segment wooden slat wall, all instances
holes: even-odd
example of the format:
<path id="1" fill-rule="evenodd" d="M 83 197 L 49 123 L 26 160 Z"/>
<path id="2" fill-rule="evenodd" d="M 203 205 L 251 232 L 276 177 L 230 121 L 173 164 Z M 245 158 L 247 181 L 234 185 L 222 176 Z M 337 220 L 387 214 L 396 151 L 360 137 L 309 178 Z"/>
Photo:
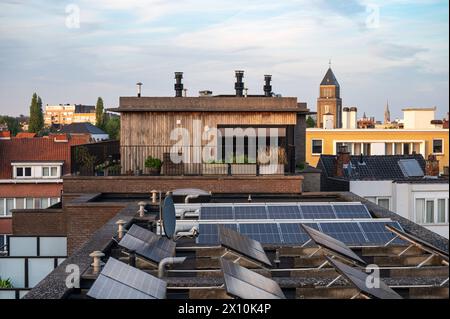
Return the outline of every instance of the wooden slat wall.
<path id="1" fill-rule="evenodd" d="M 173 129 L 178 127 L 186 129 L 191 133 L 192 139 L 194 129 L 193 126 L 194 120 L 201 120 L 201 133 L 203 133 L 205 127 L 214 128 L 220 125 L 296 125 L 296 113 L 281 112 L 277 113 L 267 112 L 225 112 L 221 113 L 199 112 L 124 112 L 121 116 L 121 147 L 122 169 L 124 173 L 129 170 L 133 170 L 137 167 L 143 169 L 145 159 L 150 155 L 162 159 L 162 152 L 167 152 L 175 141 L 170 140 L 170 134 Z M 202 145 L 206 145 L 208 141 L 202 141 Z M 177 120 L 181 121 L 181 125 L 177 125 Z M 156 148 L 153 146 L 161 146 Z"/>

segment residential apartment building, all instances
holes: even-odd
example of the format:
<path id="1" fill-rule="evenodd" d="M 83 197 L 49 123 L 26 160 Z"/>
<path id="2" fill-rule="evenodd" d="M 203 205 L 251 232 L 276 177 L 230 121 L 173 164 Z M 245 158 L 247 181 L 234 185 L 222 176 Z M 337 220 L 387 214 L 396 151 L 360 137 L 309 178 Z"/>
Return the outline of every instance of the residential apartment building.
<path id="1" fill-rule="evenodd" d="M 12 233 L 12 209 L 44 209 L 59 202 L 62 189 L 62 175 L 70 173 L 70 146 L 89 142 L 89 136 L 69 136 L 65 134 L 54 135 L 47 137 L 35 137 L 31 134 L 23 135 L 0 139 L 0 247 L 6 249 L 6 236 Z"/>
<path id="2" fill-rule="evenodd" d="M 439 162 L 440 172 L 444 172 L 444 167 L 449 165 L 449 129 L 442 126 L 438 127 L 434 123 L 434 119 L 435 109 L 410 109 L 404 109 L 404 124 L 402 129 L 360 129 L 354 128 L 351 123 L 356 117 L 344 111 L 343 118 L 350 118 L 343 121 L 350 124 L 340 129 L 332 129 L 310 128 L 306 129 L 306 161 L 313 166 L 317 165 L 321 155 L 336 155 L 340 147 L 344 145 L 346 146 L 351 155 L 405 155 L 420 154 L 426 159 L 430 154 L 436 156 Z"/>
<path id="3" fill-rule="evenodd" d="M 427 161 L 420 155 L 358 156 L 353 156 L 343 147 L 337 156 L 329 155 L 321 155 L 317 167 L 322 170 L 321 191 L 350 191 L 400 215 L 444 237 L 449 239 L 449 182 L 448 175 L 439 177 L 439 169 L 435 157 L 431 156 Z"/>
<path id="4" fill-rule="evenodd" d="M 60 104 L 58 105 L 46 105 L 44 113 L 44 122 L 46 126 L 57 125 L 66 125 L 74 123 L 81 123 L 88 122 L 92 124 L 96 124 L 96 119 L 95 106 L 74 104 Z"/>

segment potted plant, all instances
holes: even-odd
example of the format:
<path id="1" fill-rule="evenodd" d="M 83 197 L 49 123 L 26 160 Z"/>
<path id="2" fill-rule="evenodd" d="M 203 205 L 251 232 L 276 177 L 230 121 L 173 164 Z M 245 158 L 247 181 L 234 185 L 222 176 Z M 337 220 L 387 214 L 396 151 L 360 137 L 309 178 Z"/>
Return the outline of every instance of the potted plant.
<path id="1" fill-rule="evenodd" d="M 157 158 L 152 158 L 154 157 L 150 156 L 145 160 L 145 166 L 148 170 L 150 175 L 159 175 L 162 166 L 162 162 L 161 160 Z"/>
<path id="2" fill-rule="evenodd" d="M 202 164 L 202 174 L 205 175 L 227 175 L 228 173 L 228 164 L 225 163 L 221 160 L 212 160 Z"/>
<path id="3" fill-rule="evenodd" d="M 13 287 L 12 283 L 10 279 L 2 279 L 0 276 L 0 289 L 3 288 L 9 289 L 13 288 Z"/>
<path id="4" fill-rule="evenodd" d="M 252 159 L 249 159 L 248 156 L 244 155 L 239 155 L 241 156 L 233 156 L 233 158 L 231 162 L 231 174 L 234 175 L 256 175 L 257 173 L 257 169 L 256 160 Z"/>
<path id="5" fill-rule="evenodd" d="M 264 163 L 260 163 L 259 168 L 259 175 L 284 175 L 284 167 L 287 163 L 286 153 L 284 149 L 279 147 L 271 147 L 265 152 L 269 154 L 269 160 Z"/>
<path id="6" fill-rule="evenodd" d="M 76 148 L 76 161 L 80 166 L 80 175 L 84 175 L 89 176 L 93 175 L 94 172 L 93 172 L 95 168 L 94 165 L 97 159 L 95 155 L 91 155 L 89 152 L 88 148 L 84 146 L 79 146 L 81 147 Z"/>
<path id="7" fill-rule="evenodd" d="M 98 176 L 106 176 L 105 171 L 106 167 L 107 169 L 107 164 L 105 163 L 101 163 L 103 164 L 96 165 L 95 168 L 95 175 Z"/>

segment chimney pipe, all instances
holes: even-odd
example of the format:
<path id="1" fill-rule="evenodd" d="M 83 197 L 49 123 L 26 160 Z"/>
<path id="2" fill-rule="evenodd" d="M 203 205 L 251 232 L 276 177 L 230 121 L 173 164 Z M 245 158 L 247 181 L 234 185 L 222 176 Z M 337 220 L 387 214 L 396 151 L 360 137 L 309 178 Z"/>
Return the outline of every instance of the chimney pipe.
<path id="1" fill-rule="evenodd" d="M 244 86 L 243 79 L 244 75 L 244 71 L 238 70 L 236 71 L 235 72 L 236 78 L 237 80 L 235 84 L 236 96 L 238 97 L 242 97 L 243 95 Z"/>
<path id="2" fill-rule="evenodd" d="M 428 176 L 434 177 L 438 177 L 440 172 L 439 169 L 439 161 L 438 161 L 436 156 L 431 154 L 430 154 L 427 159 L 425 169 L 425 175 Z"/>
<path id="3" fill-rule="evenodd" d="M 183 72 L 175 72 L 175 76 L 176 82 L 174 86 L 175 91 L 176 93 L 175 97 L 181 97 L 183 96 L 182 91 L 183 93 L 183 83 L 182 85 Z"/>
<path id="4" fill-rule="evenodd" d="M 264 77 L 265 79 L 264 92 L 265 97 L 271 97 L 272 95 L 272 87 L 271 85 L 272 75 L 265 75 Z"/>
<path id="5" fill-rule="evenodd" d="M 351 160 L 350 154 L 346 145 L 343 145 L 339 148 L 336 160 L 336 172 L 335 172 L 337 177 L 343 177 L 344 175 L 344 165 L 345 167 L 350 164 Z"/>
<path id="6" fill-rule="evenodd" d="M 143 84 L 144 83 L 139 82 L 137 84 L 136 82 L 137 88 L 137 97 L 141 97 L 141 88 Z"/>

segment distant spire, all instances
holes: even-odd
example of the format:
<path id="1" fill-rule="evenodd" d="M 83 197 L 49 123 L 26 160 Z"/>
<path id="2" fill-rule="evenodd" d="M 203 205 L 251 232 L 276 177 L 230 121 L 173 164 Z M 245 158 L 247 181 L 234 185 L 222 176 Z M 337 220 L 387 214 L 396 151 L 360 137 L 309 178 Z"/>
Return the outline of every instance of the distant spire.
<path id="1" fill-rule="evenodd" d="M 386 124 L 390 123 L 390 113 L 389 106 L 389 102 L 387 99 L 387 101 L 384 114 L 384 124 Z"/>
<path id="2" fill-rule="evenodd" d="M 330 60 L 329 58 L 329 68 L 331 68 L 332 62 L 331 58 Z"/>

